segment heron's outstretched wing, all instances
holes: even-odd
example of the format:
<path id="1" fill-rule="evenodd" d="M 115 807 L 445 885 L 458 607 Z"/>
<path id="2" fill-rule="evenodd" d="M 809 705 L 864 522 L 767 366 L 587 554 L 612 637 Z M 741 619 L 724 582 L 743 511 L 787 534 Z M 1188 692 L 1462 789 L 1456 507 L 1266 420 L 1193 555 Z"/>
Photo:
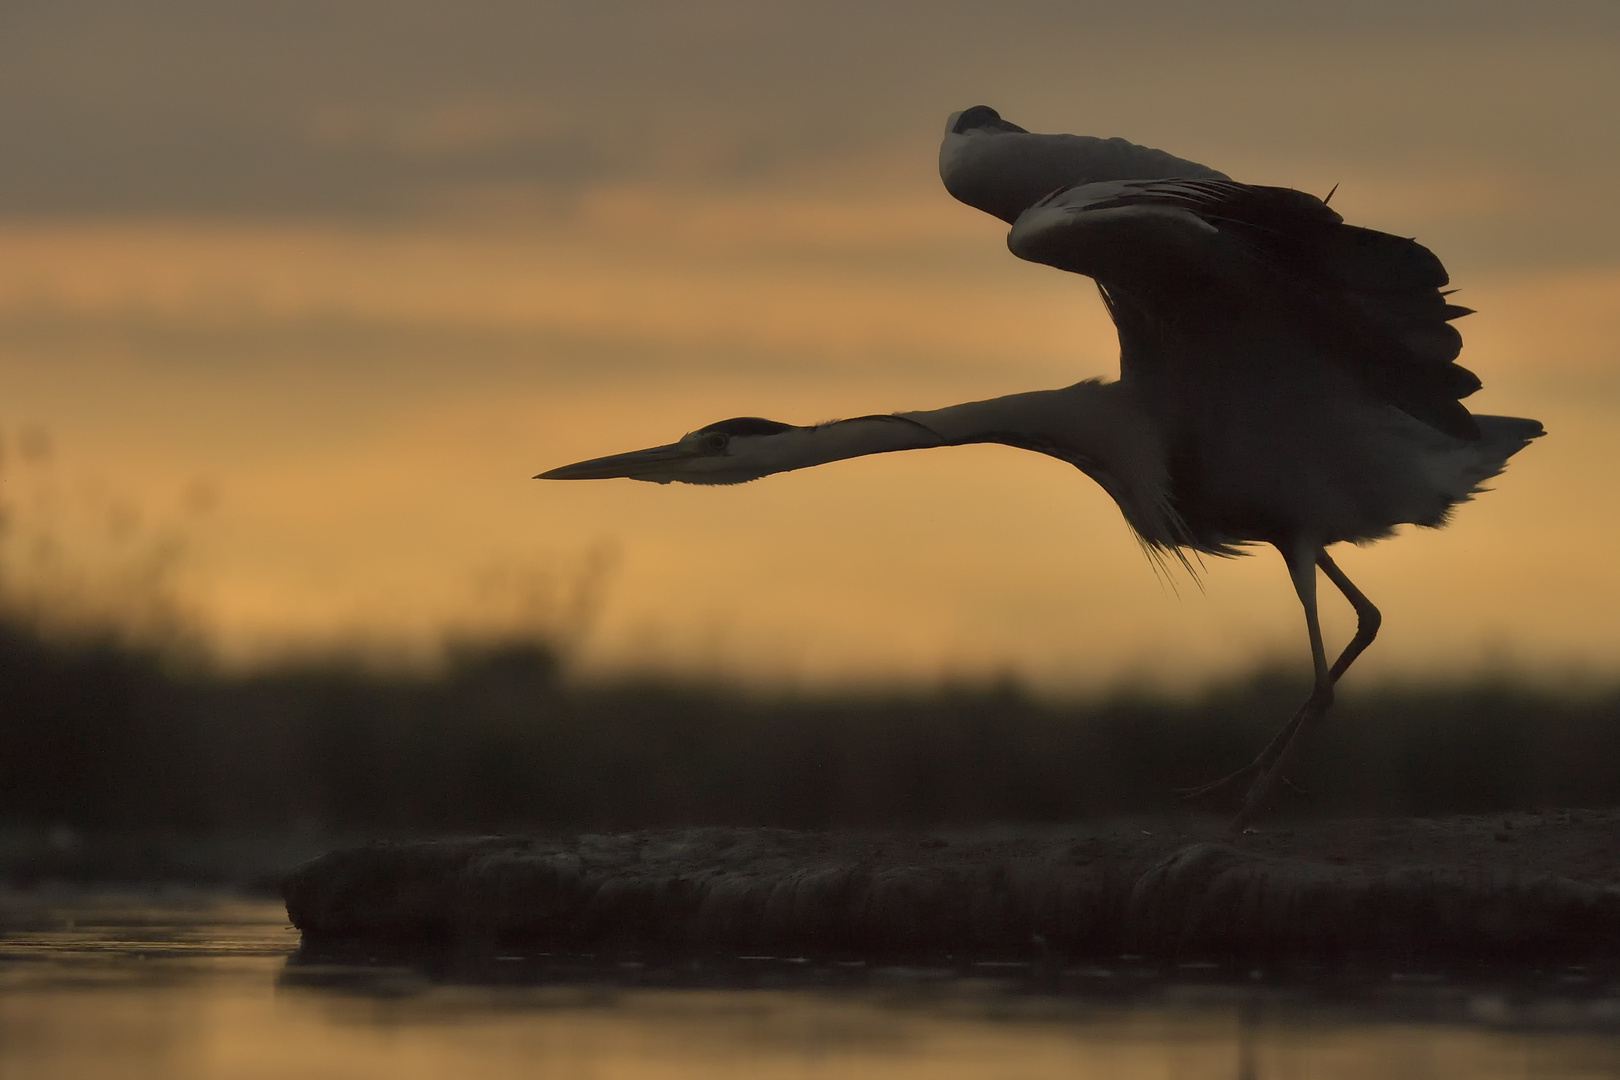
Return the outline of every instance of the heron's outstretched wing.
<path id="1" fill-rule="evenodd" d="M 1347 224 L 1318 198 L 1296 191 L 1209 178 L 1087 184 L 1051 195 L 1020 215 L 1009 236 L 1009 247 L 1018 256 L 1095 278 L 1121 334 L 1122 357 L 1152 355 L 1151 342 L 1168 334 L 1241 333 L 1260 319 L 1286 325 L 1318 343 L 1321 354 L 1354 371 L 1374 395 L 1443 432 L 1465 439 L 1479 438 L 1477 425 L 1458 401 L 1480 387 L 1478 377 L 1455 363 L 1462 339 L 1450 322 L 1470 311 L 1445 301 L 1446 272 L 1436 256 L 1415 241 Z"/>
<path id="2" fill-rule="evenodd" d="M 1196 177 L 1226 180 L 1226 175 L 1201 164 L 1119 138 L 1033 133 L 1002 119 L 995 109 L 982 105 L 951 114 L 939 152 L 939 172 L 945 188 L 957 199 L 1012 224 L 1026 208 L 1054 192 L 1079 185 L 1110 181 Z"/>

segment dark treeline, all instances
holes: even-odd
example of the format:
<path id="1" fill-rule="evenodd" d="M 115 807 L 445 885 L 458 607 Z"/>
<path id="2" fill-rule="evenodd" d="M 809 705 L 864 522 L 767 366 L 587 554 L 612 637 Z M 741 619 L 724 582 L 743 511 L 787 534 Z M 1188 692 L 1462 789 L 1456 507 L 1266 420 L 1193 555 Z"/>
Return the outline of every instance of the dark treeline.
<path id="1" fill-rule="evenodd" d="M 1050 702 L 1006 684 L 889 693 L 749 693 L 723 686 L 636 680 L 584 685 L 563 679 L 554 653 L 529 642 L 462 649 L 435 677 L 380 674 L 337 661 L 299 664 L 242 676 L 171 669 L 160 654 L 107 641 L 59 645 L 13 625 L 2 625 L 0 643 L 0 825 L 84 830 L 316 829 L 389 833 L 728 823 L 805 827 L 1066 820 L 1092 815 L 1173 810 L 1174 788 L 1210 779 L 1251 757 L 1306 691 L 1301 675 L 1264 672 L 1186 702 L 1125 692 L 1089 701 Z M 1283 809 L 1313 813 L 1438 813 L 1620 803 L 1620 692 L 1573 697 L 1508 682 L 1346 693 L 1294 779 L 1310 795 L 1287 795 Z"/>

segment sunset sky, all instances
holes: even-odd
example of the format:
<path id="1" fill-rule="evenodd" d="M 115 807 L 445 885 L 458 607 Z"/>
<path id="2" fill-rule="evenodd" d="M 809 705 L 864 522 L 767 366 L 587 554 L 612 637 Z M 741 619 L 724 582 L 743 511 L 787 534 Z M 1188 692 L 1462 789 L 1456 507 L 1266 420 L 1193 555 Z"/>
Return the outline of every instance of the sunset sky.
<path id="1" fill-rule="evenodd" d="M 154 579 L 237 661 L 336 643 L 410 651 L 450 634 L 530 627 L 568 635 L 588 671 L 644 666 L 797 685 L 1017 675 L 1057 689 L 1144 679 L 1183 686 L 1306 650 L 1298 607 L 1275 552 L 1207 565 L 1203 582 L 1155 576 L 1105 493 L 1064 463 L 998 446 L 881 456 L 717 490 L 631 483 L 536 483 L 534 473 L 582 458 L 652 445 L 732 414 L 797 422 L 938 405 L 1117 373 L 1117 341 L 1089 282 L 1008 255 L 1002 224 L 949 198 L 936 177 L 937 142 L 950 111 L 985 102 L 1028 129 L 1128 137 L 1252 181 L 1326 194 L 1348 221 L 1418 238 L 1442 256 L 1466 305 L 1464 363 L 1486 381 L 1471 409 L 1539 418 L 1550 430 L 1449 527 L 1343 553 L 1341 564 L 1385 612 L 1384 634 L 1363 663 L 1369 679 L 1500 670 L 1614 673 L 1620 659 L 1620 505 L 1613 478 L 1620 440 L 1620 6 L 1613 3 L 904 3 L 204 2 L 12 4 L 0 18 L 0 431 L 5 589 L 68 609 L 111 605 L 133 620 Z M 1352 618 L 1335 597 L 1325 607 L 1331 639 L 1347 637 Z"/>

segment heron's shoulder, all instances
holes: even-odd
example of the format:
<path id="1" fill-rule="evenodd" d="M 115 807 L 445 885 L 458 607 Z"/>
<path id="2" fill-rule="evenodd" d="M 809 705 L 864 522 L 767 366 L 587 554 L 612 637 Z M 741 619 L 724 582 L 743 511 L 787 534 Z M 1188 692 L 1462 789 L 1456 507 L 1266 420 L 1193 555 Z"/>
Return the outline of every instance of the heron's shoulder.
<path id="1" fill-rule="evenodd" d="M 1085 184 L 1050 193 L 1019 216 L 1009 236 L 1009 248 L 1021 257 L 1092 275 L 1102 282 L 1111 277 L 1176 273 L 1176 263 L 1163 261 L 1165 256 L 1201 259 L 1232 281 L 1248 279 L 1252 270 L 1281 269 L 1296 262 L 1332 230 L 1342 227 L 1342 219 L 1319 199 L 1293 189 L 1250 185 L 1222 178 L 1122 179 Z M 1119 257 L 1099 260 L 1086 254 L 1097 247 L 1118 245 Z M 1181 248 L 1149 249 L 1138 245 L 1156 240 L 1193 245 Z"/>
<path id="2" fill-rule="evenodd" d="M 1251 253 L 1304 282 L 1370 294 L 1416 291 L 1435 296 L 1450 280 L 1441 260 L 1414 239 L 1347 224 L 1324 200 L 1293 188 L 1253 185 L 1222 179 L 1186 178 L 1092 184 L 1052 195 L 1042 205 L 1061 205 L 1073 211 L 1096 213 L 1130 207 L 1185 211 L 1218 231 L 1242 237 Z M 1467 312 L 1452 308 L 1450 318 Z"/>
<path id="3" fill-rule="evenodd" d="M 1291 188 L 1247 184 L 1223 178 L 1186 177 L 1154 180 L 1131 180 L 1085 186 L 1073 194 L 1088 210 L 1104 210 L 1127 206 L 1163 206 L 1188 210 L 1214 223 L 1265 229 L 1280 234 L 1303 229 L 1325 229 L 1342 223 L 1342 218 L 1317 197 Z"/>

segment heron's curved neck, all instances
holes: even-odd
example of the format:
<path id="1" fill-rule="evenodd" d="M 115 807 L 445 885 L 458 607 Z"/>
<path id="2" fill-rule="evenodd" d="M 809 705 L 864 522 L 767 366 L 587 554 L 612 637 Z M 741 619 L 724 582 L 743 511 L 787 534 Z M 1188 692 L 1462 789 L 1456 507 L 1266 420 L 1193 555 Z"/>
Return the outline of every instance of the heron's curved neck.
<path id="1" fill-rule="evenodd" d="M 935 432 L 944 444 L 1001 443 L 1044 453 L 1080 464 L 1082 460 L 1106 462 L 1138 447 L 1130 446 L 1140 436 L 1152 434 L 1150 423 L 1121 384 L 1089 380 L 1062 389 L 1021 393 L 933 410 L 898 414 Z"/>
<path id="2" fill-rule="evenodd" d="M 1130 524 L 1149 542 L 1171 545 L 1184 542 L 1168 497 L 1168 468 L 1163 443 L 1156 426 L 1123 384 L 1090 380 L 1057 390 L 1028 392 L 936 409 L 850 419 L 803 429 L 777 442 L 768 471 L 784 471 L 853 457 L 911 449 L 996 442 L 1042 453 L 1070 462 L 1101 484 L 1120 506 Z"/>
<path id="3" fill-rule="evenodd" d="M 1130 525 L 1149 543 L 1171 546 L 1184 542 L 1184 530 L 1170 504 L 1167 458 L 1160 430 L 1124 384 L 1089 380 L 1057 390 L 1017 394 L 923 413 L 904 414 L 934 429 L 950 444 L 996 442 L 1038 452 L 1069 462 L 1098 482 L 1114 498 Z"/>

